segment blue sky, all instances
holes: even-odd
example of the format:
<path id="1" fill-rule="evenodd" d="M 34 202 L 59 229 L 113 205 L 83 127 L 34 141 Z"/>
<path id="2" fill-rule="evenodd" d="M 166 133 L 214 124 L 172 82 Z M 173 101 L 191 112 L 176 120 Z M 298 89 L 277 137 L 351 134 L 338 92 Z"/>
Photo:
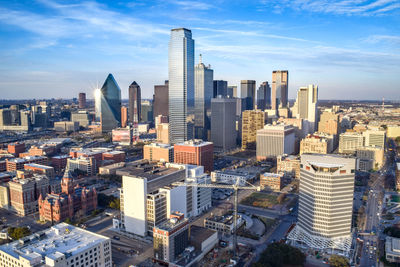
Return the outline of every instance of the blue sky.
<path id="1" fill-rule="evenodd" d="M 321 99 L 400 99 L 400 0 L 276 0 L 241 1 L 235 0 L 195 1 L 177 0 L 147 1 L 66 1 L 54 0 L 22 1 L 0 0 L 0 98 L 75 98 L 79 92 L 86 92 L 90 98 L 95 87 L 103 83 L 108 73 L 112 73 L 122 89 L 122 98 L 127 98 L 127 88 L 134 79 L 142 86 L 142 95 L 148 98 L 152 96 L 154 84 L 162 84 L 168 77 L 168 43 L 170 28 L 183 27 L 191 29 L 195 43 L 196 63 L 201 52 L 204 64 L 210 64 L 214 70 L 214 78 L 227 80 L 232 85 L 239 85 L 240 79 L 254 79 L 259 84 L 264 81 L 271 81 L 272 69 L 289 69 L 289 97 L 294 98 L 298 87 L 312 83 L 319 84 L 319 95 Z"/>

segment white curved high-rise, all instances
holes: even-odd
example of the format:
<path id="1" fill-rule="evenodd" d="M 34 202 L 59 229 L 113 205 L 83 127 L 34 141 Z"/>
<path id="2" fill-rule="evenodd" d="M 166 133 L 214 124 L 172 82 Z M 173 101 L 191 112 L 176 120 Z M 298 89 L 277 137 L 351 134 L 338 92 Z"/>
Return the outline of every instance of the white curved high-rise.
<path id="1" fill-rule="evenodd" d="M 187 141 L 187 124 L 186 120 L 187 116 L 187 108 L 194 105 L 194 41 L 190 30 L 183 28 L 176 29 L 172 29 L 169 44 L 169 116 L 169 127 L 170 143 L 176 143 Z"/>

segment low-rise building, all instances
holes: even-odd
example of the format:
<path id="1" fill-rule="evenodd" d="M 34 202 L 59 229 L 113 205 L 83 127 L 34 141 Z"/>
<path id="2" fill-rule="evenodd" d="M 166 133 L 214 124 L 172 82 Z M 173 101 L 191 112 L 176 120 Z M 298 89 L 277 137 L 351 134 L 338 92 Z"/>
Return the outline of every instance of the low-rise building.
<path id="1" fill-rule="evenodd" d="M 55 173 L 54 168 L 49 166 L 33 163 L 29 163 L 24 165 L 24 169 L 32 172 L 35 173 L 43 174 L 50 178 L 54 178 L 55 177 Z"/>
<path id="2" fill-rule="evenodd" d="M 247 184 L 247 183 L 252 181 L 258 176 L 254 173 L 252 173 L 245 171 L 241 171 L 240 169 L 236 169 L 236 170 L 215 171 L 211 172 L 211 181 L 215 183 L 232 184 L 236 184 L 238 179 L 239 181 L 239 185 L 243 186 Z"/>
<path id="3" fill-rule="evenodd" d="M 174 162 L 184 164 L 191 164 L 200 166 L 204 166 L 204 169 L 207 173 L 213 170 L 213 142 L 207 142 L 197 139 L 181 142 L 174 145 Z"/>
<path id="4" fill-rule="evenodd" d="M 31 163 L 35 163 L 43 165 L 46 165 L 47 163 L 47 157 L 41 156 L 29 156 L 22 158 L 18 158 L 6 159 L 6 167 L 7 171 L 15 171 L 24 169 L 24 165 L 27 164 Z"/>
<path id="5" fill-rule="evenodd" d="M 57 156 L 53 156 L 51 159 L 51 164 L 56 172 L 60 172 L 60 171 L 65 169 L 67 165 L 67 160 L 71 157 L 68 155 L 61 155 Z"/>
<path id="6" fill-rule="evenodd" d="M 12 143 L 8 144 L 8 145 L 7 149 L 8 153 L 12 154 L 17 157 L 19 156 L 19 154 L 25 151 L 25 145 L 24 143 L 16 142 L 17 143 Z"/>
<path id="7" fill-rule="evenodd" d="M 385 250 L 386 260 L 389 262 L 396 263 L 400 263 L 400 238 L 398 238 L 387 236 L 386 239 L 385 246 Z"/>
<path id="8" fill-rule="evenodd" d="M 348 154 L 354 154 L 357 149 L 364 146 L 364 137 L 362 133 L 348 131 L 339 135 L 339 153 Z"/>
<path id="9" fill-rule="evenodd" d="M 54 122 L 54 130 L 58 132 L 74 132 L 79 130 L 79 122 L 75 121 L 61 121 L 57 122 Z"/>
<path id="10" fill-rule="evenodd" d="M 1 266 L 50 266 L 55 267 L 76 266 L 97 266 L 112 267 L 112 257 L 111 240 L 107 237 L 87 231 L 77 227 L 64 223 L 60 223 L 49 228 L 8 244 L 0 246 L 0 250 Z"/>
<path id="11" fill-rule="evenodd" d="M 277 173 L 283 173 L 285 177 L 291 178 L 295 178 L 299 179 L 300 177 L 300 156 L 288 155 L 277 156 Z"/>
<path id="12" fill-rule="evenodd" d="M 157 143 L 150 143 L 152 144 L 144 145 L 143 150 L 143 158 L 152 161 L 173 162 L 174 162 L 174 150 L 173 146 L 167 144 Z"/>
<path id="13" fill-rule="evenodd" d="M 97 164 L 96 159 L 93 157 L 81 157 L 77 158 L 69 158 L 67 161 L 67 166 L 66 168 L 72 171 L 79 170 L 83 172 L 88 176 L 92 176 L 96 174 Z"/>
<path id="14" fill-rule="evenodd" d="M 227 215 L 219 216 L 213 215 L 209 217 L 204 219 L 204 227 L 220 232 L 227 234 L 232 234 L 234 230 L 234 217 L 231 213 L 231 215 Z M 237 220 L 237 228 L 241 228 L 240 227 L 244 222 L 244 221 L 240 215 L 238 215 Z"/>
<path id="15" fill-rule="evenodd" d="M 400 136 L 400 125 L 388 125 L 387 128 L 387 137 L 390 138 L 395 138 Z"/>
<path id="16" fill-rule="evenodd" d="M 356 156 L 358 160 L 357 165 L 358 163 L 357 169 L 363 171 L 377 170 L 383 166 L 384 158 L 384 149 L 380 147 L 361 147 L 356 150 Z"/>
<path id="17" fill-rule="evenodd" d="M 332 152 L 330 149 L 333 147 L 332 142 L 334 140 L 330 140 L 322 136 L 320 136 L 316 134 L 310 134 L 305 137 L 305 138 L 301 140 L 300 145 L 300 155 L 304 153 L 305 153 L 327 154 Z"/>
<path id="18" fill-rule="evenodd" d="M 260 175 L 260 184 L 261 188 L 266 189 L 272 190 L 277 192 L 281 191 L 284 185 L 284 175 L 281 173 L 275 174 L 277 173 L 264 173 Z"/>
<path id="19" fill-rule="evenodd" d="M 124 151 L 111 151 L 107 152 L 104 152 L 102 155 L 102 160 L 109 160 L 114 162 L 115 163 L 124 162 L 126 157 Z"/>

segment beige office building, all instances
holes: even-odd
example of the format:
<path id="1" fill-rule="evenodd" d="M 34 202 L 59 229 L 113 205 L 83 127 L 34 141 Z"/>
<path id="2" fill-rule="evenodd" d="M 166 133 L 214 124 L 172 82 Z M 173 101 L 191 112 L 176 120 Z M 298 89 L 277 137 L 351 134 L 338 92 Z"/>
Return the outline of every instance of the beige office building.
<path id="1" fill-rule="evenodd" d="M 368 130 L 364 132 L 363 133 L 363 134 L 365 138 L 365 146 L 372 147 L 378 147 L 385 148 L 386 136 L 386 132 L 383 130 Z"/>
<path id="2" fill-rule="evenodd" d="M 152 144 L 145 145 L 143 148 L 143 159 L 147 159 L 151 161 L 174 162 L 174 151 L 173 146 L 167 144 L 157 143 L 150 143 Z"/>
<path id="3" fill-rule="evenodd" d="M 170 143 L 169 132 L 169 124 L 167 123 L 161 123 L 157 125 L 156 130 L 157 138 L 157 142 L 165 144 L 169 144 Z"/>
<path id="4" fill-rule="evenodd" d="M 257 141 L 256 150 L 257 160 L 263 160 L 267 158 L 277 157 L 277 156 L 285 154 L 293 154 L 295 150 L 295 131 L 293 127 L 288 125 L 265 125 L 264 128 L 257 131 Z"/>
<path id="5" fill-rule="evenodd" d="M 278 110 L 278 108 L 283 107 L 287 107 L 288 105 L 288 71 L 286 70 L 276 70 L 272 72 L 272 76 L 271 97 L 271 109 L 274 110 Z"/>
<path id="6" fill-rule="evenodd" d="M 356 151 L 356 156 L 358 160 L 358 168 L 356 169 L 363 171 L 369 171 L 373 169 L 376 170 L 382 167 L 383 166 L 384 158 L 384 149 L 380 147 L 361 147 L 363 148 L 358 148 Z"/>
<path id="7" fill-rule="evenodd" d="M 306 153 L 326 154 L 332 152 L 328 150 L 329 145 L 328 147 L 329 140 L 323 137 L 316 135 L 312 135 L 310 134 L 300 142 L 300 155 Z"/>
<path id="8" fill-rule="evenodd" d="M 318 125 L 318 132 L 323 133 L 334 135 L 338 135 L 340 131 L 339 116 L 339 115 L 334 113 L 334 112 L 325 111 L 320 115 L 320 119 Z"/>
<path id="9" fill-rule="evenodd" d="M 277 157 L 277 173 L 283 173 L 285 177 L 297 178 L 298 180 L 300 177 L 300 156 L 288 155 L 282 155 Z"/>
<path id="10" fill-rule="evenodd" d="M 364 146 L 364 138 L 363 134 L 349 131 L 344 133 L 340 134 L 339 139 L 339 153 L 346 154 L 354 154 L 357 149 Z"/>
<path id="11" fill-rule="evenodd" d="M 256 149 L 256 142 L 257 130 L 261 129 L 263 128 L 265 124 L 267 119 L 267 115 L 264 111 L 258 110 L 247 110 L 242 113 L 242 149 L 252 149 L 252 150 Z"/>

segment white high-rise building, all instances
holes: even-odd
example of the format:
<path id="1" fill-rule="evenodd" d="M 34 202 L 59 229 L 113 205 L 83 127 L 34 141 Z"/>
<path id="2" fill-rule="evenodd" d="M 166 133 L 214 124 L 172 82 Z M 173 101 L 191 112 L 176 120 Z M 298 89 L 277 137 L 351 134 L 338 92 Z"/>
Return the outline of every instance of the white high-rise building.
<path id="1" fill-rule="evenodd" d="M 188 136 L 187 129 L 187 108 L 193 106 L 194 106 L 194 41 L 190 30 L 183 28 L 176 29 L 172 29 L 169 44 L 169 121 L 170 141 L 172 144 L 186 141 Z"/>
<path id="2" fill-rule="evenodd" d="M 311 247 L 321 249 L 336 249 L 348 253 L 351 246 L 352 236 L 351 229 L 353 205 L 354 185 L 356 162 L 356 158 L 336 155 L 304 154 L 301 157 L 299 205 L 298 221 L 296 227 L 288 234 L 288 239 L 303 243 Z"/>
<path id="3" fill-rule="evenodd" d="M 307 87 L 300 87 L 297 94 L 297 99 L 294 106 L 295 116 L 304 120 L 306 128 L 306 133 L 314 133 L 316 130 L 318 124 L 317 120 L 318 120 L 317 108 L 318 104 L 318 86 L 314 85 L 310 85 Z"/>

